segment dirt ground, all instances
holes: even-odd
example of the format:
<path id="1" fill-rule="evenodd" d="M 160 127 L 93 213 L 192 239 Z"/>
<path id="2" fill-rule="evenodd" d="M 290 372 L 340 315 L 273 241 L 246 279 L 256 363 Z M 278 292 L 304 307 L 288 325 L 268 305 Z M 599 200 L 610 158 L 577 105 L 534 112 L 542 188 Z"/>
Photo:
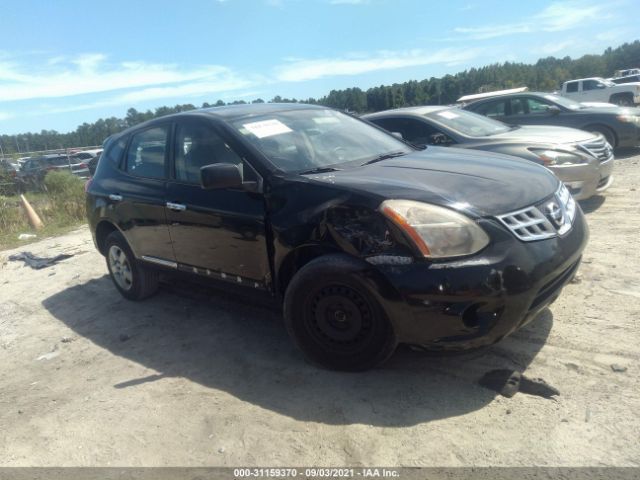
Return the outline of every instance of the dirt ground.
<path id="1" fill-rule="evenodd" d="M 141 303 L 126 302 L 111 285 L 103 258 L 95 251 L 87 228 L 25 247 L 35 254 L 75 253 L 74 257 L 39 272 L 5 258 L 16 251 L 3 251 L 0 279 L 0 466 L 494 466 L 640 466 L 640 434 L 640 152 L 623 153 L 616 163 L 616 181 L 606 195 L 584 203 L 592 236 L 576 281 L 568 286 L 558 301 L 536 321 L 492 348 L 464 356 L 436 358 L 402 348 L 383 368 L 358 375 L 322 371 L 306 364 L 287 338 L 278 312 L 214 290 L 203 293 L 188 284 L 165 286 L 158 296 Z M 508 400 L 477 385 L 477 378 L 494 368 L 524 369 L 529 377 L 541 377 L 562 392 L 556 401 L 521 393 Z"/>

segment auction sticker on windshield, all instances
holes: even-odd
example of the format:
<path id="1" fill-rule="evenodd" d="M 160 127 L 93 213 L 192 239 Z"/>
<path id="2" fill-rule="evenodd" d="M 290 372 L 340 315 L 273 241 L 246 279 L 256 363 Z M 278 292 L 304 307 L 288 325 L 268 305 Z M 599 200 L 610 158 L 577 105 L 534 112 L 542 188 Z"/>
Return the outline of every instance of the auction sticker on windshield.
<path id="1" fill-rule="evenodd" d="M 292 132 L 291 129 L 277 119 L 270 119 L 272 120 L 267 120 L 243 124 L 243 127 L 251 133 L 260 139 L 280 134 Z"/>
<path id="2" fill-rule="evenodd" d="M 449 110 L 443 110 L 445 111 L 438 112 L 436 113 L 440 116 L 449 119 L 454 119 L 459 117 L 459 115 L 453 112 L 447 111 Z"/>

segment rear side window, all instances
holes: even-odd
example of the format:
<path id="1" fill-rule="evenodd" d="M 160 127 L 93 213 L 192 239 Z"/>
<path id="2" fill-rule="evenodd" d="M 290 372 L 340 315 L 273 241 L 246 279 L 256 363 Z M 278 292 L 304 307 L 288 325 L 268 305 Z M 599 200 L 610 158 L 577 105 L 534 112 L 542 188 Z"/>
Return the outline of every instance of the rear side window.
<path id="1" fill-rule="evenodd" d="M 142 177 L 153 178 L 165 178 L 165 158 L 167 139 L 168 127 L 164 126 L 149 129 L 135 134 L 132 137 L 126 157 L 125 170 L 130 174 Z"/>
<path id="2" fill-rule="evenodd" d="M 578 90 L 579 82 L 570 82 L 566 84 L 566 92 L 569 93 L 574 93 L 578 92 Z"/>
<path id="3" fill-rule="evenodd" d="M 105 148 L 104 155 L 101 156 L 106 159 L 110 162 L 117 166 L 121 163 L 122 156 L 126 147 L 127 139 L 128 137 L 124 136 L 112 141 L 108 142 Z"/>
<path id="4" fill-rule="evenodd" d="M 481 106 L 477 109 L 477 113 L 479 113 L 488 117 L 500 117 L 505 116 L 505 107 L 506 103 L 503 99 L 502 101 L 498 101 L 486 104 Z"/>

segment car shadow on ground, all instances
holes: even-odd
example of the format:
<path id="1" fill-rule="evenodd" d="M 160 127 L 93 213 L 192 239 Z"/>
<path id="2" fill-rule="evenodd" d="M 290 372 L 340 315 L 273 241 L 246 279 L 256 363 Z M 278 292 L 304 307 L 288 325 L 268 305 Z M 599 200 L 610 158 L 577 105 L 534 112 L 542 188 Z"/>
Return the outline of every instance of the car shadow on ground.
<path id="1" fill-rule="evenodd" d="M 606 202 L 606 197 L 602 195 L 596 195 L 587 199 L 579 201 L 580 206 L 582 210 L 585 214 L 589 214 L 594 212 L 602 206 Z"/>
<path id="2" fill-rule="evenodd" d="M 640 153 L 640 147 L 626 147 L 624 148 L 619 148 L 615 150 L 614 154 L 616 160 L 622 160 L 639 155 Z"/>
<path id="3" fill-rule="evenodd" d="M 497 368 L 512 368 L 524 371 L 544 344 L 553 324 L 553 315 L 547 310 L 527 326 L 491 348 L 461 355 L 437 356 L 402 348 L 381 368 L 361 373 L 341 373 L 322 370 L 307 364 L 288 339 L 278 309 L 253 304 L 251 298 L 186 283 L 180 280 L 180 287 L 166 286 L 154 297 L 142 302 L 128 302 L 117 293 L 107 275 L 66 289 L 44 300 L 42 305 L 55 317 L 81 336 L 112 353 L 140 364 L 158 373 L 140 378 L 130 378 L 124 369 L 122 379 L 113 385 L 115 395 L 130 388 L 144 388 L 144 384 L 170 377 L 181 377 L 208 387 L 226 392 L 241 400 L 298 420 L 334 424 L 364 424 L 392 427 L 413 425 L 472 412 L 489 404 L 497 394 L 477 385 L 478 378 L 487 371 Z"/>

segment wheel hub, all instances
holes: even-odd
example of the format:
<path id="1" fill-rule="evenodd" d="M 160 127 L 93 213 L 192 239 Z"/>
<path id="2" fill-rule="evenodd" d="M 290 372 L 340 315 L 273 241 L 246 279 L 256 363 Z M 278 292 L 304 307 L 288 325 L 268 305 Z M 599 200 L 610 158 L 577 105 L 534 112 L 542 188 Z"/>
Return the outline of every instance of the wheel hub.
<path id="1" fill-rule="evenodd" d="M 358 293 L 347 287 L 334 286 L 324 288 L 315 295 L 312 305 L 311 319 L 316 335 L 325 343 L 333 345 L 346 345 L 358 343 L 365 337 L 367 332 L 371 327 L 371 313 L 367 304 Z"/>

